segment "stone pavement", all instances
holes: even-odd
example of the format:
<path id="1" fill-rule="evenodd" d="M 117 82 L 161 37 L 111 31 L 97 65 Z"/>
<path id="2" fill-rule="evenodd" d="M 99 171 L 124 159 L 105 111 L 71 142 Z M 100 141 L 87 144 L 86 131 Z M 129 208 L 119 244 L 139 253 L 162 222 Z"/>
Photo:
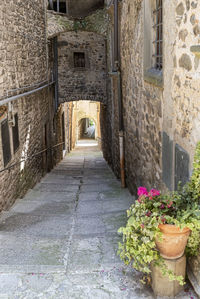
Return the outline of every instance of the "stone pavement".
<path id="1" fill-rule="evenodd" d="M 0 298 L 8 298 L 13 299 L 24 298 L 33 299 L 40 298 L 44 299 L 89 298 L 115 298 L 119 299 L 128 298 L 154 298 L 150 287 L 140 284 L 141 274 L 130 268 L 126 268 L 120 260 L 116 253 L 120 237 L 117 233 L 118 228 L 126 223 L 126 211 L 134 200 L 127 189 L 121 189 L 120 184 L 107 165 L 97 147 L 85 147 L 81 146 L 66 156 L 62 162 L 50 173 L 45 176 L 41 182 L 28 192 L 24 199 L 18 200 L 9 212 L 2 212 L 0 219 Z M 195 297 L 191 290 L 176 297 L 182 299 Z"/>

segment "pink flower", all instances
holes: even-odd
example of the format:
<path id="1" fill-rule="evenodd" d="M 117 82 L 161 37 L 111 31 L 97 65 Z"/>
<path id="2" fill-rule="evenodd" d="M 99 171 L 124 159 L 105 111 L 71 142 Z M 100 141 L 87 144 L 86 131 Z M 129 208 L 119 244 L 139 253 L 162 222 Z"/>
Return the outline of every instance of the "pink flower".
<path id="1" fill-rule="evenodd" d="M 166 221 L 166 218 L 165 217 L 161 217 L 162 224 L 163 223 L 167 222 Z"/>
<path id="2" fill-rule="evenodd" d="M 138 193 L 138 196 L 144 195 L 148 195 L 148 192 L 146 188 L 144 187 L 139 187 L 138 190 L 137 195 Z"/>
<path id="3" fill-rule="evenodd" d="M 140 225 L 143 230 L 144 228 L 144 224 L 142 224 Z"/>
<path id="4" fill-rule="evenodd" d="M 172 201 L 167 205 L 168 208 L 172 208 L 171 207 L 173 203 Z"/>
<path id="5" fill-rule="evenodd" d="M 151 196 L 155 197 L 153 196 L 159 196 L 160 195 L 160 191 L 156 189 L 151 189 L 150 192 Z"/>
<path id="6" fill-rule="evenodd" d="M 142 203 L 141 199 L 138 199 L 138 202 L 141 203 Z"/>
<path id="7" fill-rule="evenodd" d="M 163 204 L 161 204 L 160 209 L 164 209 L 165 207 L 165 205 Z"/>
<path id="8" fill-rule="evenodd" d="M 150 217 L 151 216 L 151 212 L 149 210 L 146 214 L 147 217 Z"/>

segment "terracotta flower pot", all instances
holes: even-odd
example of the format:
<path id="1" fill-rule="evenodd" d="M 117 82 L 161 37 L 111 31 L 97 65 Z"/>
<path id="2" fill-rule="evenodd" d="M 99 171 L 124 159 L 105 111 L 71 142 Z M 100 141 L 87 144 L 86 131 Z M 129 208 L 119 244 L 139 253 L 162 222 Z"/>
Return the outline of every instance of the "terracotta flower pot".
<path id="1" fill-rule="evenodd" d="M 159 227 L 160 230 L 163 234 L 162 238 L 164 239 L 160 242 L 157 237 L 156 242 L 157 249 L 160 251 L 161 256 L 167 259 L 176 259 L 180 257 L 184 254 L 185 249 L 190 233 L 190 229 L 185 227 L 182 230 L 178 227 L 174 225 L 162 224 L 160 224 Z"/>

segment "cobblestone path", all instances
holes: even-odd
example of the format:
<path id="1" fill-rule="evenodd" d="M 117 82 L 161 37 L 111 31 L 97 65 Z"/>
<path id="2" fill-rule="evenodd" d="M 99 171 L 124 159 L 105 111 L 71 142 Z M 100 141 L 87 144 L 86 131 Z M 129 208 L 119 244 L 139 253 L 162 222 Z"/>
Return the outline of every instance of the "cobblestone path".
<path id="1" fill-rule="evenodd" d="M 127 189 L 121 189 L 120 184 L 109 168 L 96 147 L 80 147 L 67 156 L 53 171 L 45 176 L 41 182 L 28 192 L 24 199 L 18 200 L 9 212 L 2 212 L 0 219 L 0 298 L 9 298 L 13 299 L 22 298 L 34 299 L 39 298 L 45 299 L 88 298 L 118 298 L 153 298 L 151 288 L 142 285 L 139 281 L 141 277 L 135 270 L 125 268 L 117 255 L 117 245 L 120 238 L 117 233 L 118 228 L 126 223 L 126 210 L 134 200 Z M 190 293 L 184 293 L 176 298 L 190 298 Z"/>

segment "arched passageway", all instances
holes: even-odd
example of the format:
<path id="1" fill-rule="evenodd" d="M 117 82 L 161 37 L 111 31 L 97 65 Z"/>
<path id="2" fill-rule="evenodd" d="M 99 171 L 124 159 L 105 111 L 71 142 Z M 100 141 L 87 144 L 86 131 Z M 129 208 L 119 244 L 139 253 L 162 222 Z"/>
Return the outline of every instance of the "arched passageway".
<path id="1" fill-rule="evenodd" d="M 73 109 L 72 116 L 72 148 L 74 148 L 77 144 L 79 140 L 83 139 L 96 140 L 96 141 L 100 146 L 101 144 L 101 138 L 100 117 L 100 103 L 98 102 L 84 101 L 76 101 L 72 102 Z"/>
<path id="2" fill-rule="evenodd" d="M 81 118 L 83 119 L 79 120 L 78 127 L 78 140 L 85 139 L 95 139 L 95 137 L 96 129 L 95 131 L 96 126 L 94 120 L 89 118 Z"/>

